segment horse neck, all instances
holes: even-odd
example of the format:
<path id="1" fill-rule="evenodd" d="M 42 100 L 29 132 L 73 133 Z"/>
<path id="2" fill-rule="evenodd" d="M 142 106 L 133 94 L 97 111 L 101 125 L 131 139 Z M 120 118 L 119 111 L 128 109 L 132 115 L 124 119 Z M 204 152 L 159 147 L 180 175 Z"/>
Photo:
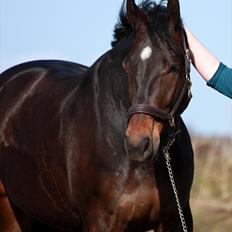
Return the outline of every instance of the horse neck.
<path id="1" fill-rule="evenodd" d="M 116 47 L 112 49 L 107 52 L 96 61 L 90 68 L 85 77 L 81 87 L 85 91 L 84 95 L 88 94 L 88 105 L 94 104 L 95 108 L 106 116 L 107 111 L 109 117 L 112 117 L 112 113 L 111 110 L 114 110 L 114 112 L 126 112 L 128 108 L 128 98 L 127 75 L 122 65 L 125 55 L 127 54 L 128 48 L 127 44 L 123 43 Z"/>
<path id="2" fill-rule="evenodd" d="M 113 140 L 115 141 L 110 141 L 112 147 L 122 147 L 127 120 L 128 101 L 127 80 L 126 74 L 122 66 L 122 63 L 127 51 L 124 49 L 114 48 L 106 53 L 93 64 L 86 73 L 81 84 L 76 93 L 75 99 L 73 101 L 76 109 L 74 114 L 71 118 L 75 120 L 77 127 L 84 122 L 88 122 L 85 128 L 85 133 L 89 132 L 88 136 L 91 136 L 95 142 L 101 144 L 101 140 Z M 123 138 L 121 139 L 115 140 L 115 138 Z M 108 144 L 106 141 L 102 144 Z"/>

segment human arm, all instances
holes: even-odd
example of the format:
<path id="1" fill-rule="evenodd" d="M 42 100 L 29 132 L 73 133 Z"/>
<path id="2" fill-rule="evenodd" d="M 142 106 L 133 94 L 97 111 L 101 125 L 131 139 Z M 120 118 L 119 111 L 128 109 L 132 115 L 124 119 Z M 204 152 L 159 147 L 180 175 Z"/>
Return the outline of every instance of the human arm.
<path id="1" fill-rule="evenodd" d="M 187 36 L 189 45 L 192 55 L 192 62 L 193 64 L 196 69 L 204 79 L 205 81 L 209 81 L 216 71 L 218 69 L 220 62 L 207 48 L 203 46 L 203 45 L 191 32 L 186 26 L 185 29 Z"/>
<path id="2" fill-rule="evenodd" d="M 223 64 L 199 41 L 197 39 L 189 30 L 186 26 L 185 29 L 187 36 L 189 45 L 191 52 L 192 58 L 192 62 L 194 66 L 199 73 L 204 79 L 207 83 L 207 85 L 215 89 L 221 93 L 231 98 L 232 98 L 232 69 L 227 67 Z"/>

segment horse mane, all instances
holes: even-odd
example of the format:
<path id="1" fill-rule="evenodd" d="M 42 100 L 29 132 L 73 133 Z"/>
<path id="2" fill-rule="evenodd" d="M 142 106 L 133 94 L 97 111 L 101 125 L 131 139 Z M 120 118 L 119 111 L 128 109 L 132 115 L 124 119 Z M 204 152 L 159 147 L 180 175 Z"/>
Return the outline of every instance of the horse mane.
<path id="1" fill-rule="evenodd" d="M 147 16 L 148 22 L 148 26 L 147 24 L 148 31 L 151 37 L 160 40 L 161 42 L 165 42 L 168 45 L 173 49 L 174 48 L 172 38 L 168 29 L 168 20 L 167 7 L 163 4 L 167 1 L 161 0 L 159 4 L 151 0 L 143 0 L 138 6 Z M 113 33 L 113 40 L 111 43 L 112 47 L 115 47 L 118 43 L 120 41 L 124 38 L 130 35 L 133 31 L 132 27 L 131 26 L 128 21 L 126 14 L 126 1 L 124 0 L 121 7 L 119 14 L 118 21 L 115 26 Z M 181 19 L 177 28 L 179 29 L 183 28 L 182 21 Z"/>

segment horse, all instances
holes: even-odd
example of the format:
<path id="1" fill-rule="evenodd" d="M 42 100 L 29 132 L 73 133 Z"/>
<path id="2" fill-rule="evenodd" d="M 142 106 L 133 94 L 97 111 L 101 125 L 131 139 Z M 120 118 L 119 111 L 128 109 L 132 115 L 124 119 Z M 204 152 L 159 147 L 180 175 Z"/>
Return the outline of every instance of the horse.
<path id="1" fill-rule="evenodd" d="M 32 61 L 12 67 L 1 74 L 0 84 L 0 178 L 9 197 L 12 209 L 23 232 L 49 231 L 54 232 L 70 231 L 98 232 L 140 232 L 149 230 L 168 232 L 192 231 L 192 217 L 189 203 L 194 167 L 191 140 L 187 129 L 181 117 L 190 100 L 188 45 L 180 14 L 179 0 L 169 0 L 166 6 L 147 0 L 138 5 L 132 0 L 126 0 L 122 6 L 119 20 L 115 27 L 112 48 L 95 61 L 89 68 L 66 61 Z M 179 192 L 177 197 L 173 192 Z"/>

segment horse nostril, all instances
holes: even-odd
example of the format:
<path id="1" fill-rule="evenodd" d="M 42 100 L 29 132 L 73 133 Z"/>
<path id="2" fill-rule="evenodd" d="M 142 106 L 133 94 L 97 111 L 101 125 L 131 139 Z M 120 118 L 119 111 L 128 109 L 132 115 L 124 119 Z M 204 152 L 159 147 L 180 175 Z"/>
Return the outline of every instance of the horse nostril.
<path id="1" fill-rule="evenodd" d="M 150 155 L 151 151 L 149 150 L 153 149 L 151 147 L 151 141 L 149 137 L 146 137 L 138 138 L 135 140 L 131 140 L 130 137 L 126 137 L 125 140 L 125 144 L 127 152 L 131 159 L 140 160 L 142 161 L 144 158 L 149 156 Z M 147 154 L 148 152 L 149 154 Z"/>
<path id="2" fill-rule="evenodd" d="M 143 154 L 148 148 L 150 144 L 150 139 L 147 137 L 145 137 L 141 139 L 140 143 L 139 147 L 140 145 L 141 151 Z"/>

